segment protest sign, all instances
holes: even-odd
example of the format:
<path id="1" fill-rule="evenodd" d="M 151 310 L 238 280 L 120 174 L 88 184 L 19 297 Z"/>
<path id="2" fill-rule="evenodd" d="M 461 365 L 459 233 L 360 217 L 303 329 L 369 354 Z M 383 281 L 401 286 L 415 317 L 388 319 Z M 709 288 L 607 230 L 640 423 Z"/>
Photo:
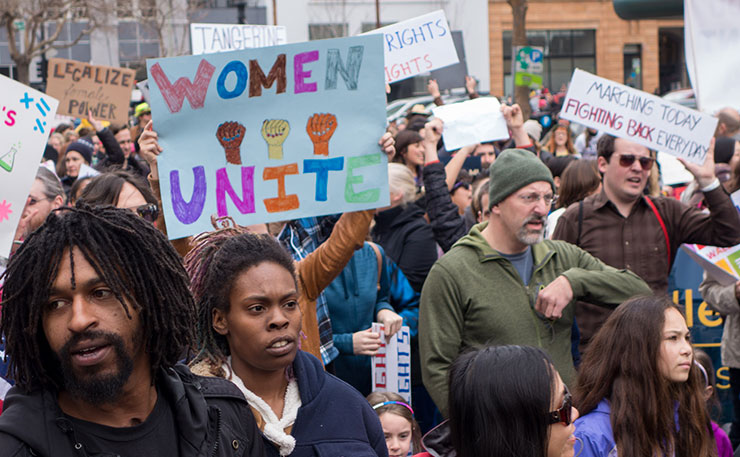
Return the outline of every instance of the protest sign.
<path id="1" fill-rule="evenodd" d="M 701 164 L 705 157 L 718 120 L 714 117 L 662 99 L 658 97 L 591 74 L 577 68 L 574 73 L 560 113 L 560 117 L 612 135 L 630 140 L 652 149 L 666 152 L 691 162 Z"/>
<path id="2" fill-rule="evenodd" d="M 433 114 L 444 122 L 444 130 L 443 139 L 446 150 L 452 151 L 471 144 L 509 138 L 508 129 L 504 118 L 500 110 L 500 102 L 494 97 L 480 97 L 475 99 L 453 104 L 440 106 L 433 108 Z"/>
<path id="3" fill-rule="evenodd" d="M 76 61 L 58 58 L 51 58 L 48 67 L 47 94 L 60 100 L 59 107 L 59 113 L 81 118 L 86 118 L 90 109 L 94 118 L 123 124 L 128 122 L 128 115 L 131 92 L 135 82 L 135 71 L 131 69 L 92 65 Z"/>
<path id="4" fill-rule="evenodd" d="M 463 35 L 462 31 L 452 31 L 453 42 L 457 53 L 459 62 L 438 70 L 431 71 L 431 78 L 436 80 L 438 86 L 441 91 L 447 90 L 455 88 L 465 87 L 466 77 L 469 74 L 468 71 L 465 53 Z"/>
<path id="5" fill-rule="evenodd" d="M 419 74 L 451 65 L 458 62 L 458 57 L 447 21 L 443 9 L 368 32 L 365 34 L 383 34 L 386 83 L 391 83 L 409 78 Z"/>
<path id="6" fill-rule="evenodd" d="M 525 86 L 537 89 L 542 87 L 542 74 L 544 66 L 543 61 L 544 47 L 518 46 L 515 49 L 514 81 L 516 86 Z"/>
<path id="7" fill-rule="evenodd" d="M 690 183 L 695 179 L 694 177 L 675 156 L 659 151 L 657 154 L 657 159 L 660 169 L 660 174 L 663 185 L 673 186 Z"/>
<path id="8" fill-rule="evenodd" d="M 24 208 L 29 191 L 33 183 L 51 128 L 58 101 L 42 93 L 6 77 L 0 75 L 0 232 L 0 257 L 8 257 L 12 246 L 14 236 Z"/>
<path id="9" fill-rule="evenodd" d="M 226 51 L 265 47 L 286 44 L 288 39 L 285 26 L 277 26 L 242 24 L 223 24 L 191 23 L 190 28 L 192 55 L 207 54 Z"/>
<path id="10" fill-rule="evenodd" d="M 694 244 L 685 244 L 681 246 L 696 262 L 704 268 L 707 273 L 717 281 L 724 285 L 730 285 L 740 280 L 740 245 L 724 248 Z M 731 196 L 733 203 L 740 213 L 740 191 L 736 191 Z"/>
<path id="11" fill-rule="evenodd" d="M 371 357 L 371 375 L 372 391 L 388 391 L 397 393 L 403 397 L 407 403 L 411 403 L 411 383 L 410 334 L 409 327 L 403 325 L 400 330 L 387 341 L 383 331 L 383 325 L 378 323 L 372 323 L 371 332 L 380 333 L 381 346 L 376 355 Z"/>
<path id="12" fill-rule="evenodd" d="M 737 69 L 740 68 L 740 53 L 731 51 L 740 49 L 740 26 L 737 19 L 740 15 L 740 3 L 735 0 L 684 0 L 684 28 L 686 64 L 699 109 L 707 112 L 714 113 L 724 107 L 740 108 L 740 91 L 735 90 Z"/>
<path id="13" fill-rule="evenodd" d="M 163 206 L 169 236 L 173 239 L 211 230 L 211 215 L 230 216 L 243 225 L 381 207 L 389 204 L 386 156 L 379 150 L 378 141 L 385 129 L 385 94 L 382 73 L 382 41 L 380 36 L 363 36 L 222 53 L 148 60 L 150 98 L 153 117 L 163 151 L 159 157 L 159 172 Z"/>

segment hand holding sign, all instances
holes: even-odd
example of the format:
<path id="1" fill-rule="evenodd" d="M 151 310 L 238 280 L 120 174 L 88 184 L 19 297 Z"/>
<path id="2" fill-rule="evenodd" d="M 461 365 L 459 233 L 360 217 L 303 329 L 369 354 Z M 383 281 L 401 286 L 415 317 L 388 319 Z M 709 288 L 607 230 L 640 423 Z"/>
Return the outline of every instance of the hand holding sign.
<path id="1" fill-rule="evenodd" d="M 363 331 L 356 332 L 352 335 L 353 349 L 354 355 L 365 355 L 372 356 L 376 354 L 381 345 L 380 336 L 378 333 L 372 332 L 370 328 Z"/>
<path id="2" fill-rule="evenodd" d="M 268 145 L 268 158 L 282 160 L 283 158 L 283 144 L 287 138 L 290 130 L 290 126 L 287 120 L 277 119 L 270 120 L 264 120 L 261 133 Z"/>
<path id="3" fill-rule="evenodd" d="M 387 341 L 388 340 L 399 331 L 403 323 L 403 318 L 396 313 L 388 309 L 381 309 L 377 314 L 377 321 L 384 325 L 384 333 Z"/>
<path id="4" fill-rule="evenodd" d="M 314 155 L 323 155 L 327 156 L 329 154 L 328 147 L 328 143 L 337 127 L 337 121 L 335 115 L 329 113 L 323 114 L 319 114 L 317 113 L 309 118 L 306 126 L 306 130 L 314 145 Z"/>
<path id="5" fill-rule="evenodd" d="M 227 162 L 231 164 L 241 165 L 240 146 L 244 138 L 245 127 L 237 122 L 226 122 L 219 125 L 216 134 L 218 141 L 223 147 L 225 151 Z"/>
<path id="6" fill-rule="evenodd" d="M 684 166 L 696 179 L 700 189 L 709 186 L 716 178 L 715 172 L 714 151 L 715 139 L 712 138 L 703 163 L 702 165 L 691 163 L 679 157 L 678 159 Z"/>

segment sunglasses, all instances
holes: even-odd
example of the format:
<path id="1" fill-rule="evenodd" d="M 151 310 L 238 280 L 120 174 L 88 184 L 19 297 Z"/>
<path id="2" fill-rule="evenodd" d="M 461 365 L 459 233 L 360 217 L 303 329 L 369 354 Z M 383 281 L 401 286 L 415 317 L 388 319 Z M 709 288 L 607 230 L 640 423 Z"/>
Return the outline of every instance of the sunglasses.
<path id="1" fill-rule="evenodd" d="M 145 220 L 149 222 L 154 223 L 158 217 L 159 213 L 158 205 L 151 203 L 132 208 L 126 208 L 137 213 L 141 217 Z"/>
<path id="2" fill-rule="evenodd" d="M 560 423 L 562 423 L 567 426 L 571 424 L 572 416 L 572 397 L 566 386 L 565 391 L 564 399 L 561 407 L 557 410 L 549 413 L 549 425 Z"/>
<path id="3" fill-rule="evenodd" d="M 624 154 L 619 156 L 619 162 L 620 166 L 625 167 L 630 167 L 638 159 L 635 155 L 629 154 Z M 640 157 L 639 160 L 640 165 L 643 170 L 646 171 L 650 170 L 655 160 L 655 159 L 647 157 Z"/>

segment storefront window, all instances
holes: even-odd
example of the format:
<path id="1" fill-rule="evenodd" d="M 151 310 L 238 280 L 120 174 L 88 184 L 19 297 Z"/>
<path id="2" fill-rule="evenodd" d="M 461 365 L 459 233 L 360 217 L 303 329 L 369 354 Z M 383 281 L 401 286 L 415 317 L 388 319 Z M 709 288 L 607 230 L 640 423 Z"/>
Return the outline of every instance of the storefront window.
<path id="1" fill-rule="evenodd" d="M 543 86 L 556 93 L 563 84 L 567 84 L 570 80 L 574 69 L 579 68 L 596 74 L 595 39 L 595 30 L 533 30 L 527 32 L 527 44 L 531 46 L 539 46 L 544 48 Z M 503 45 L 504 57 L 503 66 L 505 85 L 505 92 L 507 96 L 513 94 L 513 86 L 511 74 L 512 36 L 511 31 L 503 31 Z"/>

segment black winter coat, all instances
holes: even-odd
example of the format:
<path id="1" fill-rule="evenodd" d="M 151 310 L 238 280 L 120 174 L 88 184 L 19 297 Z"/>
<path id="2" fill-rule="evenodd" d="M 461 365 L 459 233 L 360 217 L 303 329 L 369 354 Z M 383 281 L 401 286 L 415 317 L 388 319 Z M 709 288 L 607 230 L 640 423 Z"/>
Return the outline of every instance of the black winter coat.
<path id="1" fill-rule="evenodd" d="M 224 379 L 195 376 L 185 365 L 179 365 L 162 372 L 158 382 L 159 392 L 165 396 L 172 411 L 178 431 L 180 457 L 222 456 L 241 457 L 265 455 L 264 445 L 250 408 L 239 389 L 232 383 Z M 74 429 L 57 404 L 57 394 L 50 391 L 41 391 L 26 396 L 16 388 L 12 388 L 6 397 L 3 412 L 0 416 L 0 456 L 88 457 L 84 447 L 74 439 Z"/>

